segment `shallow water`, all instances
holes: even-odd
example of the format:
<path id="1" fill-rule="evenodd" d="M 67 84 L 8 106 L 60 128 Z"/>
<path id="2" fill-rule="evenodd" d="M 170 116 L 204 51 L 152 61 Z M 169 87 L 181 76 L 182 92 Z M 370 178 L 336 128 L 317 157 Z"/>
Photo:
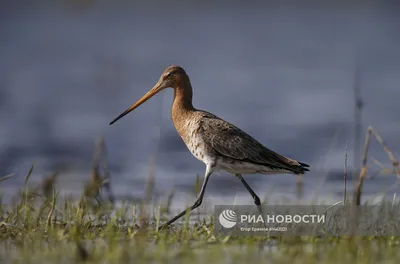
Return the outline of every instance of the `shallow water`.
<path id="1" fill-rule="evenodd" d="M 4 2 L 0 12 L 0 150 L 0 171 L 4 173 L 16 172 L 17 176 L 2 184 L 7 195 L 20 187 L 31 164 L 36 162 L 32 182 L 36 182 L 59 166 L 68 166 L 68 170 L 61 174 L 59 185 L 63 192 L 77 195 L 88 176 L 95 142 L 99 136 L 104 136 L 108 149 L 108 158 L 114 192 L 119 197 L 142 197 L 151 158 L 156 155 L 156 193 L 162 195 L 175 188 L 182 199 L 177 199 L 176 203 L 189 203 L 193 198 L 195 176 L 204 174 L 204 165 L 191 156 L 175 131 L 170 118 L 172 91 L 166 90 L 114 125 L 107 126 L 111 120 L 151 88 L 164 68 L 171 64 L 179 64 L 187 70 L 193 84 L 195 106 L 209 111 L 235 124 L 272 149 L 311 165 L 313 170 L 304 178 L 304 200 L 316 198 L 334 201 L 343 198 L 343 176 L 346 142 L 348 140 L 348 168 L 354 168 L 354 77 L 357 66 L 360 72 L 358 81 L 364 103 L 362 115 L 362 138 L 367 125 L 373 125 L 394 152 L 400 149 L 398 116 L 400 89 L 399 17 L 397 5 L 377 3 L 329 6 L 281 4 L 257 6 L 222 3 L 215 7 L 206 2 L 193 6 L 177 1 L 168 5 L 154 2 L 114 3 L 99 2 L 81 6 L 67 2 L 58 5 L 46 3 L 25 6 Z M 295 177 L 289 175 L 265 176 L 251 175 L 245 177 L 259 195 L 296 201 Z M 212 177 L 206 197 L 216 203 L 231 203 L 235 198 L 244 204 L 252 201 L 239 181 L 223 173 Z M 366 181 L 364 194 L 372 198 L 385 192 L 390 199 L 399 188 L 394 187 L 395 176 L 379 176 Z M 386 154 L 374 141 L 369 151 L 373 157 L 388 165 Z M 370 160 L 372 172 L 378 168 Z M 349 181 L 348 190 L 352 190 L 354 183 Z"/>

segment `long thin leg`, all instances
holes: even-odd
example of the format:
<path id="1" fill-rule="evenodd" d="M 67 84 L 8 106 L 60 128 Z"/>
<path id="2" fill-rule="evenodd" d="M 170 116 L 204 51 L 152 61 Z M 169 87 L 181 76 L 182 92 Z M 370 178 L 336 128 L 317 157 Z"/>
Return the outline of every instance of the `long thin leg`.
<path id="1" fill-rule="evenodd" d="M 254 201 L 255 205 L 260 206 L 261 204 L 261 203 L 259 198 L 249 185 L 247 183 L 241 175 L 242 174 L 235 174 L 236 177 L 240 179 L 243 184 L 251 195 Z"/>
<path id="2" fill-rule="evenodd" d="M 251 195 L 253 199 L 256 206 L 260 213 L 264 220 L 264 216 L 262 210 L 261 203 L 259 198 L 256 194 L 244 179 L 241 174 L 235 174 L 236 177 L 240 179 L 243 184 Z M 263 224 L 265 228 L 266 227 L 265 220 Z"/>
<path id="3" fill-rule="evenodd" d="M 191 206 L 177 215 L 162 226 L 159 228 L 162 229 L 168 226 L 175 221 L 183 216 L 187 213 L 193 210 L 201 205 L 205 191 L 210 175 L 211 177 L 212 172 L 211 167 L 207 166 L 204 180 L 201 188 L 200 193 L 197 199 L 192 206 Z"/>

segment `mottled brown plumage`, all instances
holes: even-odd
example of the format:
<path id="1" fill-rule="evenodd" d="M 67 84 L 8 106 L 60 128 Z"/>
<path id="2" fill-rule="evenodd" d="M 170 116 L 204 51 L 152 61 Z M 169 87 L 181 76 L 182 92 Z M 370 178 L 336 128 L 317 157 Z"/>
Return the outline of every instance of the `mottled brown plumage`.
<path id="1" fill-rule="evenodd" d="M 204 113 L 204 116 L 200 120 L 200 128 L 205 141 L 209 143 L 215 151 L 224 157 L 245 162 L 253 163 L 257 165 L 262 165 L 271 168 L 272 172 L 275 170 L 282 170 L 282 172 L 292 172 L 296 174 L 301 174 L 308 170 L 308 165 L 283 156 L 267 148 L 243 131 L 231 124 L 209 113 Z"/>
<path id="2" fill-rule="evenodd" d="M 252 137 L 232 124 L 208 112 L 194 108 L 192 102 L 193 92 L 190 80 L 183 68 L 174 65 L 165 69 L 156 85 L 150 91 L 134 104 L 110 123 L 112 124 L 130 112 L 156 94 L 162 90 L 170 87 L 174 89 L 174 99 L 171 112 L 173 122 L 177 131 L 188 148 L 196 158 L 200 160 L 206 164 L 206 173 L 201 192 L 198 199 L 191 209 L 196 208 L 201 203 L 205 188 L 209 177 L 213 171 L 222 170 L 232 173 L 240 179 L 252 195 L 257 205 L 260 204 L 259 198 L 251 189 L 241 176 L 242 173 L 255 174 L 272 174 L 283 173 L 304 174 L 308 169 L 308 165 L 283 156 L 267 148 Z M 187 211 L 184 211 L 165 225 L 172 223 Z"/>

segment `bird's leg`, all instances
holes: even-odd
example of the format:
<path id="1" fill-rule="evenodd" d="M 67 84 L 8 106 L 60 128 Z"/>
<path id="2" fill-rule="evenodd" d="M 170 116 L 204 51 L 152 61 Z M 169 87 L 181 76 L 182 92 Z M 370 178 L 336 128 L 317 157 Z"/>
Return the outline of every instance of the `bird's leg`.
<path id="1" fill-rule="evenodd" d="M 161 227 L 160 229 L 162 229 L 168 226 L 187 213 L 193 210 L 201 205 L 209 177 L 212 173 L 211 168 L 207 167 L 204 180 L 198 197 L 192 206 L 191 206 L 177 215 L 162 226 Z"/>
<path id="2" fill-rule="evenodd" d="M 249 185 L 247 183 L 241 175 L 242 174 L 235 174 L 236 177 L 241 180 L 241 181 L 251 195 L 254 201 L 255 205 L 260 206 L 261 204 L 260 200 L 259 198 Z"/>
<path id="3" fill-rule="evenodd" d="M 251 195 L 253 199 L 256 206 L 260 213 L 263 218 L 264 219 L 264 218 L 261 205 L 260 199 L 248 184 L 244 179 L 241 174 L 235 174 L 236 177 L 241 180 L 242 183 L 246 188 Z M 264 220 L 264 228 L 265 226 L 266 228 L 265 222 Z"/>

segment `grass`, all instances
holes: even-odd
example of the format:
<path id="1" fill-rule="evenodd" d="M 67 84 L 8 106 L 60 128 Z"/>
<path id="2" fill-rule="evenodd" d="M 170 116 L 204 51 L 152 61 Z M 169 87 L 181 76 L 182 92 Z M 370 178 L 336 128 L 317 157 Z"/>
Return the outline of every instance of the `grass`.
<path id="1" fill-rule="evenodd" d="M 154 182 L 154 177 L 151 172 L 145 192 L 144 202 L 136 203 L 124 203 L 116 208 L 113 204 L 113 197 L 110 190 L 108 172 L 101 173 L 100 158 L 95 158 L 91 179 L 86 186 L 79 201 L 60 196 L 54 186 L 57 176 L 57 172 L 46 177 L 40 186 L 32 189 L 28 188 L 28 182 L 34 166 L 29 170 L 24 184 L 14 198 L 11 204 L 0 203 L 0 263 L 158 263 L 302 263 L 306 264 L 321 263 L 397 263 L 400 258 L 400 237 L 392 236 L 368 236 L 363 237 L 349 236 L 307 236 L 301 237 L 281 236 L 245 237 L 219 236 L 213 233 L 213 224 L 212 217 L 206 216 L 192 224 L 187 216 L 181 223 L 161 231 L 157 228 L 168 219 L 173 192 L 168 196 L 166 204 L 158 205 L 149 203 Z M 352 203 L 361 203 L 362 183 L 365 178 L 368 147 L 364 148 L 363 165 Z M 367 134 L 376 136 L 389 156 L 399 176 L 398 163 L 391 152 L 374 130 L 370 127 Z M 108 199 L 102 199 L 100 191 L 105 186 L 109 193 Z M 0 182 L 7 180 L 11 175 L 0 178 Z M 393 207 L 400 207 L 399 203 L 391 202 Z M 350 200 L 344 198 L 347 204 L 351 204 Z M 104 142 L 100 141 L 101 148 L 104 148 Z M 366 147 L 370 143 L 367 136 Z M 197 178 L 196 186 L 200 185 Z"/>
<path id="2" fill-rule="evenodd" d="M 339 262 L 370 263 L 395 263 L 400 257 L 398 249 L 400 242 L 399 237 L 273 237 L 229 237 L 215 236 L 212 231 L 213 225 L 208 217 L 196 224 L 174 225 L 171 229 L 158 231 L 156 224 L 167 219 L 159 211 L 158 207 L 152 209 L 157 213 L 145 220 L 134 212 L 143 212 L 140 205 L 125 205 L 112 211 L 106 202 L 98 206 L 84 197 L 78 203 L 66 199 L 62 200 L 55 191 L 50 199 L 40 196 L 30 196 L 21 191 L 20 201 L 10 206 L 2 205 L 0 209 L 2 216 L 0 226 L 0 254 L 2 263 L 73 263 L 77 262 L 100 263 L 161 263 L 165 262 L 200 263 L 208 262 L 217 263 L 269 262 L 278 263 L 335 263 Z"/>

